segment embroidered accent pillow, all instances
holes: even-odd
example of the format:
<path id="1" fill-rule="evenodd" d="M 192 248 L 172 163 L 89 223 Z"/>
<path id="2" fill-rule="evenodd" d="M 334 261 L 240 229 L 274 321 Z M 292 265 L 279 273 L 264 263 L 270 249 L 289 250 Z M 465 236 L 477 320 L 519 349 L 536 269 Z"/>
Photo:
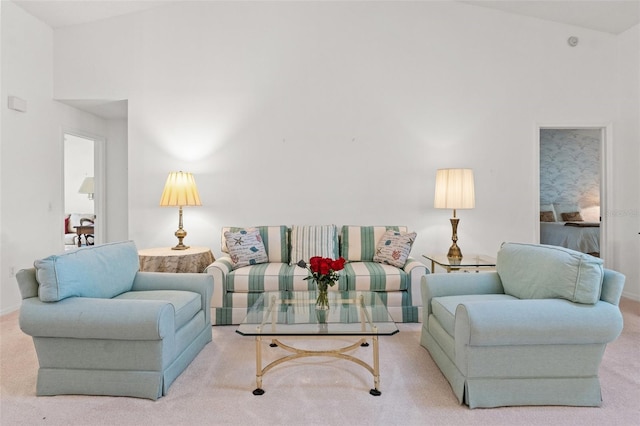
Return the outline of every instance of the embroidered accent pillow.
<path id="1" fill-rule="evenodd" d="M 561 213 L 562 220 L 566 222 L 570 222 L 583 221 L 583 219 L 580 213 L 581 212 L 567 212 L 565 213 Z"/>
<path id="2" fill-rule="evenodd" d="M 553 211 L 541 211 L 540 214 L 540 222 L 554 222 L 555 220 Z"/>
<path id="3" fill-rule="evenodd" d="M 233 264 L 233 269 L 235 269 L 246 266 L 259 264 L 268 262 L 268 257 L 262 239 L 258 230 L 253 227 L 248 229 L 243 229 L 237 232 L 226 231 L 224 234 L 226 240 L 226 244 Z"/>
<path id="4" fill-rule="evenodd" d="M 389 230 L 384 233 L 382 237 L 378 242 L 373 259 L 374 262 L 388 264 L 399 268 L 403 268 L 411 251 L 412 245 L 417 235 L 414 231 L 410 233 L 390 230 Z"/>

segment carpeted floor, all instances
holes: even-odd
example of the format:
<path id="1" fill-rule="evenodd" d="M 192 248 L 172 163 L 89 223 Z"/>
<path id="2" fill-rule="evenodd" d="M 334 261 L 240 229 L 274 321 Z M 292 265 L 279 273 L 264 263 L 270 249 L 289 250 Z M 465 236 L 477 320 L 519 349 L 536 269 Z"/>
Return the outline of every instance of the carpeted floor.
<path id="1" fill-rule="evenodd" d="M 640 303 L 624 300 L 622 304 L 626 324 L 622 336 L 608 347 L 600 370 L 603 398 L 603 406 L 596 408 L 568 407 L 511 407 L 472 410 L 458 404 L 448 384 L 424 348 L 419 345 L 420 324 L 399 324 L 400 333 L 381 339 L 381 396 L 375 397 L 367 393 L 373 384 L 372 376 L 363 368 L 347 361 L 328 358 L 308 358 L 279 366 L 265 375 L 263 386 L 267 393 L 255 397 L 251 392 L 255 387 L 255 346 L 252 338 L 237 335 L 235 326 L 213 327 L 213 340 L 174 383 L 167 396 L 155 401 L 132 398 L 77 396 L 35 397 L 37 360 L 31 339 L 19 330 L 16 312 L 0 317 L 0 425 L 148 425 L 263 424 L 300 425 L 304 424 L 357 425 L 389 424 L 410 425 L 640 425 Z M 359 348 L 356 353 L 370 361 L 371 348 Z M 265 346 L 264 353 L 279 351 Z"/>

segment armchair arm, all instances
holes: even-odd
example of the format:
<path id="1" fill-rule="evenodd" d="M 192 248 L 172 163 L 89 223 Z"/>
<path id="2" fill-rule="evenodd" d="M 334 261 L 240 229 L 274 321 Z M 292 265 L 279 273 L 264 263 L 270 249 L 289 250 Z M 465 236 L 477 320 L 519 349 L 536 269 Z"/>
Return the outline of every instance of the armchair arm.
<path id="1" fill-rule="evenodd" d="M 474 294 L 503 294 L 504 290 L 500 279 L 496 271 L 491 272 L 473 273 L 464 273 L 430 274 L 422 277 L 421 289 L 424 313 L 426 319 L 431 312 L 430 300 L 434 297 Z"/>
<path id="2" fill-rule="evenodd" d="M 409 257 L 406 262 L 403 269 L 409 276 L 408 288 L 411 299 L 411 304 L 415 306 L 420 306 L 421 299 L 420 296 L 420 285 L 423 276 L 430 273 L 426 266 L 422 263 L 411 257 Z"/>
<path id="3" fill-rule="evenodd" d="M 611 342 L 619 336 L 622 330 L 623 322 L 620 310 L 615 306 L 602 301 L 592 305 L 584 305 L 561 299 L 533 299 L 531 300 L 506 300 L 463 303 L 457 306 L 455 317 L 455 332 L 456 352 L 464 346 L 536 345 L 565 344 L 599 344 Z"/>
<path id="4" fill-rule="evenodd" d="M 214 288 L 211 306 L 216 308 L 223 307 L 223 301 L 226 294 L 226 281 L 228 273 L 232 270 L 232 263 L 231 258 L 227 255 L 223 255 L 205 269 L 205 274 L 213 276 L 214 282 L 217 283 Z"/>
<path id="5" fill-rule="evenodd" d="M 108 299 L 73 297 L 57 302 L 42 302 L 36 297 L 23 300 L 19 320 L 21 331 L 35 337 L 54 337 L 90 339 L 137 340 L 159 340 L 174 333 L 174 308 L 169 302 L 159 301 Z"/>
<path id="6" fill-rule="evenodd" d="M 171 290 L 180 290 L 189 291 L 200 294 L 202 298 L 202 305 L 205 312 L 205 320 L 210 323 L 211 308 L 211 302 L 214 286 L 214 280 L 211 275 L 198 273 L 172 273 L 150 272 L 139 272 L 136 273 L 131 291 Z"/>

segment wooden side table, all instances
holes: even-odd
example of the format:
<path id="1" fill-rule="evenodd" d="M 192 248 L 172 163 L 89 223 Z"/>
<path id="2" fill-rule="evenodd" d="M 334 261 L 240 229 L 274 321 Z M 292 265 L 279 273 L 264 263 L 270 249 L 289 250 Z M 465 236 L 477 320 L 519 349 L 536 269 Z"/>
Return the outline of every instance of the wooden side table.
<path id="1" fill-rule="evenodd" d="M 90 242 L 89 239 L 90 235 L 92 238 L 94 234 L 94 226 L 92 225 L 79 225 L 81 226 L 76 226 L 74 227 L 77 233 L 78 242 L 76 246 L 81 247 L 82 243 L 82 235 L 86 236 L 85 237 L 86 245 L 93 245 L 93 242 Z"/>
<path id="2" fill-rule="evenodd" d="M 210 249 L 206 247 L 193 247 L 183 250 L 173 250 L 167 247 L 161 248 L 152 248 L 139 250 L 140 267 L 140 271 L 151 272 L 193 273 L 202 273 L 215 259 Z"/>
<path id="3" fill-rule="evenodd" d="M 477 254 L 464 255 L 460 261 L 450 261 L 445 254 L 440 254 L 432 255 L 431 254 L 422 256 L 431 261 L 431 273 L 435 273 L 435 266 L 437 265 L 445 269 L 449 273 L 453 271 L 461 271 L 459 270 L 467 271 L 475 268 L 475 272 L 479 272 L 481 268 L 492 269 L 496 267 L 496 259 L 489 256 Z"/>

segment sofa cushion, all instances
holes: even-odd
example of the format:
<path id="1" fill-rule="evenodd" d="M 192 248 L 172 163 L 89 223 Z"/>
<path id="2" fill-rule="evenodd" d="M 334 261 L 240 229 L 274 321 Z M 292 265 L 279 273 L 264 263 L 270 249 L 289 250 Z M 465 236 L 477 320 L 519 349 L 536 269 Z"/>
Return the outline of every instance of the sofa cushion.
<path id="1" fill-rule="evenodd" d="M 513 243 L 504 243 L 498 252 L 496 268 L 502 282 L 505 293 L 523 299 L 561 298 L 574 302 L 586 304 L 594 304 L 599 300 L 604 273 L 603 263 L 601 259 L 579 252 L 561 247 L 544 245 Z"/>
<path id="2" fill-rule="evenodd" d="M 173 305 L 175 313 L 175 329 L 177 330 L 190 321 L 202 308 L 202 298 L 200 294 L 191 291 L 173 290 L 154 290 L 152 291 L 129 291 L 115 297 L 115 299 L 138 300 L 142 300 L 165 301 Z"/>
<path id="3" fill-rule="evenodd" d="M 417 234 L 413 232 L 410 233 L 390 230 L 387 230 L 378 242 L 376 247 L 376 251 L 373 258 L 373 262 L 385 263 L 399 268 L 403 268 L 409 256 L 412 246 Z"/>
<path id="4" fill-rule="evenodd" d="M 375 254 L 377 244 L 387 230 L 391 230 L 407 232 L 406 226 L 348 226 L 344 225 L 341 231 L 341 256 L 349 262 L 354 261 L 372 261 Z"/>
<path id="5" fill-rule="evenodd" d="M 470 295 L 462 295 L 435 297 L 431 299 L 431 310 L 433 315 L 446 332 L 451 336 L 454 337 L 455 315 L 457 306 L 462 303 L 477 302 L 484 302 L 498 300 L 519 300 L 515 297 L 503 294 L 474 294 Z"/>
<path id="6" fill-rule="evenodd" d="M 135 244 L 131 241 L 86 247 L 59 255 L 54 255 L 35 261 L 36 277 L 39 284 L 39 298 L 45 302 L 55 302 L 72 296 L 100 298 L 111 298 L 131 289 L 136 274 L 139 268 L 139 258 Z"/>
<path id="7" fill-rule="evenodd" d="M 338 251 L 339 249 L 337 227 L 334 225 L 308 226 L 302 226 L 294 225 L 291 229 L 291 251 L 290 264 L 297 264 L 301 259 L 308 263 L 311 257 L 318 256 L 325 258 L 337 259 L 339 255 Z"/>
<path id="8" fill-rule="evenodd" d="M 247 266 L 233 270 L 227 275 L 226 282 L 227 291 L 232 292 L 241 292 L 245 293 L 249 292 L 280 291 L 288 290 L 287 286 L 293 274 L 292 270 L 296 267 L 283 263 L 268 262 L 263 264 Z"/>
<path id="9" fill-rule="evenodd" d="M 237 232 L 225 231 L 224 235 L 231 259 L 233 263 L 233 270 L 245 266 L 265 263 L 269 261 L 261 236 L 258 230 L 254 228 L 244 229 Z"/>
<path id="10" fill-rule="evenodd" d="M 252 228 L 258 229 L 268 257 L 270 262 L 283 263 L 289 263 L 289 248 L 288 237 L 289 231 L 287 226 L 282 225 L 280 226 L 257 226 Z M 224 235 L 226 231 L 235 232 L 250 228 L 234 227 L 223 227 L 221 235 L 221 251 L 224 253 L 229 253 Z"/>
<path id="11" fill-rule="evenodd" d="M 344 269 L 340 274 L 345 276 L 350 290 L 377 291 L 396 291 L 407 290 L 409 283 L 409 275 L 403 270 L 393 266 L 374 262 L 351 262 L 346 264 Z"/>

